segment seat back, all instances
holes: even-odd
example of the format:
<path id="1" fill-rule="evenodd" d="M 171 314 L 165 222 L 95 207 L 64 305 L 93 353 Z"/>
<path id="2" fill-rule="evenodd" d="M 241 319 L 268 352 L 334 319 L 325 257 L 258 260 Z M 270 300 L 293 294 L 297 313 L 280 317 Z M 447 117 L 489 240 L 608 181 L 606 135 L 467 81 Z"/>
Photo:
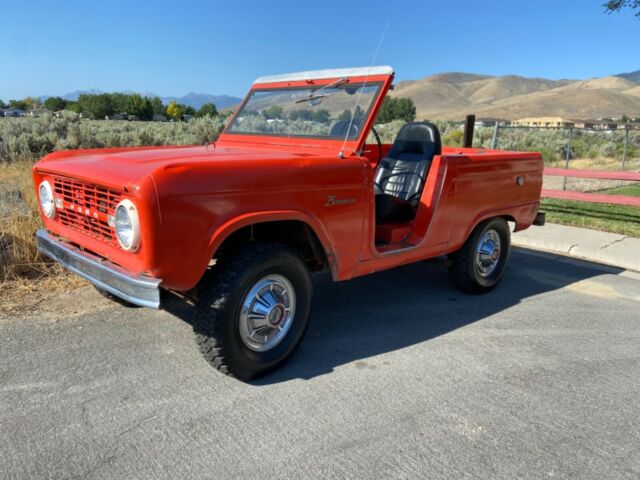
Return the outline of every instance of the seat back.
<path id="1" fill-rule="evenodd" d="M 332 126 L 329 136 L 332 137 L 337 137 L 344 138 L 347 136 L 347 132 L 349 129 L 349 137 L 354 138 L 358 136 L 359 128 L 358 123 L 358 119 L 350 120 L 346 120 L 338 121 Z"/>
<path id="2" fill-rule="evenodd" d="M 424 186 L 429 167 L 435 155 L 441 155 L 441 142 L 439 132 L 435 125 L 427 122 L 415 122 L 404 125 L 399 131 L 392 147 L 385 158 L 380 161 L 374 176 L 374 183 L 375 193 L 391 195 L 410 203 L 415 207 L 418 203 Z"/>

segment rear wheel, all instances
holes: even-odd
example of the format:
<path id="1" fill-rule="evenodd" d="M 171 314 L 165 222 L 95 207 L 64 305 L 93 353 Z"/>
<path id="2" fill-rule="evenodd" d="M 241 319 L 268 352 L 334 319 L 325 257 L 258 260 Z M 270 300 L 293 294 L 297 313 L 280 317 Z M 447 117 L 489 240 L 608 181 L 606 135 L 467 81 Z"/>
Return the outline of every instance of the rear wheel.
<path id="1" fill-rule="evenodd" d="M 451 255 L 451 264 L 449 268 L 449 273 L 452 283 L 461 290 L 471 293 L 484 293 L 494 288 L 500 281 L 505 271 L 510 252 L 510 232 L 507 222 L 501 218 L 493 218 L 480 223 L 474 230 L 460 250 Z"/>
<path id="2" fill-rule="evenodd" d="M 265 374 L 283 364 L 294 352 L 299 345 L 307 328 L 310 309 L 312 285 L 310 275 L 305 265 L 295 251 L 283 245 L 254 245 L 215 266 L 202 281 L 195 309 L 194 328 L 197 342 L 206 360 L 222 372 L 244 380 L 255 378 Z"/>

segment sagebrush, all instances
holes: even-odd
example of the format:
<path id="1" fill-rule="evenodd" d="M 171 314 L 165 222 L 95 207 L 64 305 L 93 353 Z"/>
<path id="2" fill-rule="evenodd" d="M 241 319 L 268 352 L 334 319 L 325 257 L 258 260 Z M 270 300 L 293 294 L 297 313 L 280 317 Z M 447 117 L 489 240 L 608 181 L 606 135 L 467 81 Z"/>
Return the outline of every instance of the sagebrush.
<path id="1" fill-rule="evenodd" d="M 61 119 L 48 114 L 38 118 L 0 118 L 0 285 L 9 280 L 39 277 L 53 273 L 61 273 L 60 268 L 38 255 L 34 235 L 41 222 L 39 210 L 31 178 L 31 169 L 34 162 L 46 154 L 63 149 L 201 144 L 216 140 L 224 125 L 219 117 L 204 117 L 188 122 L 153 122 L 99 121 L 82 119 L 73 113 L 66 113 Z"/>
<path id="2" fill-rule="evenodd" d="M 208 116 L 187 122 L 146 122 L 112 121 L 82 119 L 79 115 L 65 111 L 61 118 L 48 114 L 35 118 L 28 117 L 18 118 L 0 118 L 0 163 L 9 163 L 22 160 L 34 161 L 49 153 L 58 150 L 115 147 L 178 145 L 202 144 L 216 139 L 224 126 L 223 120 L 219 117 Z"/>

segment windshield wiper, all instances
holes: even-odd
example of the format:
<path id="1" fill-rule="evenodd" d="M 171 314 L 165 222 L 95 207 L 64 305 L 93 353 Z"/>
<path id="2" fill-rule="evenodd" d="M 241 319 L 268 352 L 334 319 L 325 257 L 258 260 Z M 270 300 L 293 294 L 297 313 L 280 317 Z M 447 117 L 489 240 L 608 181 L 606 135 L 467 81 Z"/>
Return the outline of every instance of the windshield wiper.
<path id="1" fill-rule="evenodd" d="M 312 92 L 307 96 L 301 99 L 296 100 L 295 103 L 312 102 L 316 100 L 322 101 L 326 97 L 332 95 L 332 93 L 328 93 L 320 94 L 319 92 L 326 89 L 333 88 L 337 87 L 346 83 L 350 80 L 346 77 L 338 80 L 330 84 L 324 86 Z"/>

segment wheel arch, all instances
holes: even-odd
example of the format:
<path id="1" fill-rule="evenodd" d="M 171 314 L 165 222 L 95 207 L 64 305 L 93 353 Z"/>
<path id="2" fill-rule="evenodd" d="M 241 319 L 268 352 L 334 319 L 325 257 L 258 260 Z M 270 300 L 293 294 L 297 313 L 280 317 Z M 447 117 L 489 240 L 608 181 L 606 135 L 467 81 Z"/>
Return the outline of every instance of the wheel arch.
<path id="1" fill-rule="evenodd" d="M 300 212 L 289 211 L 287 212 L 275 212 L 247 214 L 226 223 L 215 231 L 209 243 L 208 259 L 212 259 L 219 255 L 238 249 L 252 242 L 267 242 L 272 241 L 290 246 L 300 251 L 308 267 L 314 272 L 328 265 L 334 279 L 338 277 L 338 260 L 331 246 L 330 240 L 320 222 L 315 220 Z"/>

